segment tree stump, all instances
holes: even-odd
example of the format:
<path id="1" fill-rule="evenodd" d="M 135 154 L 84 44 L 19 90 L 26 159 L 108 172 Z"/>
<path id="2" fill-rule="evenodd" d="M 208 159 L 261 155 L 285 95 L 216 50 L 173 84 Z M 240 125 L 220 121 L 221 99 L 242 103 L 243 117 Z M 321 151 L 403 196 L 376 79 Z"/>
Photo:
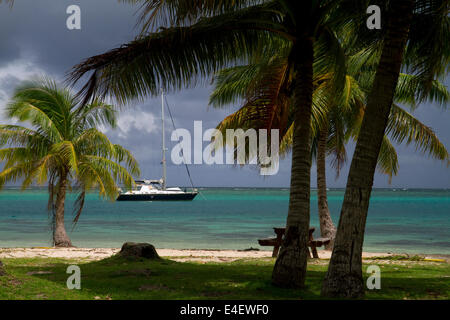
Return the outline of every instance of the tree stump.
<path id="1" fill-rule="evenodd" d="M 160 259 L 160 258 L 154 246 L 150 244 L 146 243 L 139 243 L 127 242 L 125 243 L 124 243 L 119 254 L 120 256 L 128 258 L 137 258 L 156 259 Z"/>

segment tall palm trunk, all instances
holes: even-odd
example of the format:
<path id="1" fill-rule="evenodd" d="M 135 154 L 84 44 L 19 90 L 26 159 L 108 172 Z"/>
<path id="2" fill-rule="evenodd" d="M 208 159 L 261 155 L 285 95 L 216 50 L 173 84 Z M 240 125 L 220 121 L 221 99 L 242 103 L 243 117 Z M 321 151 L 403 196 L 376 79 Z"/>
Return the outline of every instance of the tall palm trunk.
<path id="1" fill-rule="evenodd" d="M 294 60 L 295 75 L 294 92 L 294 103 L 295 107 L 291 177 L 289 205 L 286 230 L 282 246 L 274 267 L 272 277 L 273 284 L 283 287 L 304 287 L 308 254 L 309 227 L 310 197 L 310 180 L 311 158 L 310 153 L 311 145 L 310 130 L 313 86 L 312 82 L 313 70 L 313 40 L 308 38 L 295 45 L 291 56 Z"/>
<path id="2" fill-rule="evenodd" d="M 330 238 L 331 240 L 329 244 L 325 248 L 330 251 L 333 247 L 334 240 L 336 233 L 336 228 L 331 218 L 328 206 L 327 198 L 326 181 L 326 169 L 325 165 L 326 151 L 326 146 L 328 134 L 328 130 L 327 126 L 324 126 L 319 133 L 317 149 L 316 163 L 317 167 L 318 211 L 320 225 L 320 229 L 321 237 Z"/>
<path id="3" fill-rule="evenodd" d="M 67 185 L 67 173 L 63 173 L 60 179 L 58 188 L 55 209 L 54 213 L 53 238 L 54 245 L 57 247 L 72 247 L 72 244 L 66 232 L 64 222 L 65 201 Z"/>
<path id="4" fill-rule="evenodd" d="M 397 0 L 390 2 L 389 15 L 386 34 L 382 54 L 367 105 L 349 173 L 343 205 L 332 255 L 326 277 L 323 284 L 322 295 L 330 297 L 361 297 L 364 293 L 364 285 L 362 275 L 362 251 L 365 226 L 374 174 L 381 145 L 396 88 L 412 17 L 414 0 Z"/>

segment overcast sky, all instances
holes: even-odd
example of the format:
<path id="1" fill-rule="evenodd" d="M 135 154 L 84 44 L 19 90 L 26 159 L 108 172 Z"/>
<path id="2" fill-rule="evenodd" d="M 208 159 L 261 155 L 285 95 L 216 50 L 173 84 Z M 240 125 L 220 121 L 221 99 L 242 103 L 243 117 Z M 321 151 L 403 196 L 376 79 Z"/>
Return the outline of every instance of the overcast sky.
<path id="1" fill-rule="evenodd" d="M 2 111 L 16 85 L 36 75 L 48 75 L 59 81 L 63 81 L 67 72 L 84 58 L 107 51 L 133 39 L 137 32 L 135 28 L 137 8 L 127 4 L 122 4 L 115 0 L 17 0 L 13 9 L 4 4 L 0 5 L 0 111 Z M 160 99 L 148 99 L 144 104 L 136 103 L 120 114 L 118 129 L 106 131 L 111 140 L 124 146 L 132 151 L 140 163 L 144 178 L 155 179 L 161 177 L 160 157 L 161 132 L 160 113 Z M 375 187 L 437 188 L 450 188 L 450 170 L 444 164 L 415 152 L 415 147 L 398 146 L 400 168 L 399 173 L 389 186 L 387 177 L 377 174 L 375 180 Z M 194 182 L 197 186 L 276 187 L 289 187 L 290 165 L 290 155 L 282 161 L 277 176 L 261 177 L 258 170 L 249 166 L 242 168 L 224 165 L 191 165 L 191 171 Z M 191 89 L 169 94 L 168 101 L 171 107 L 176 126 L 193 131 L 193 120 L 202 120 L 204 129 L 213 128 L 226 116 L 235 110 L 237 106 L 219 110 L 208 107 L 208 99 L 211 89 L 207 84 Z M 432 127 L 445 145 L 450 147 L 450 115 L 437 105 L 423 104 L 413 114 L 422 121 Z M 82 12 L 81 30 L 68 30 L 66 26 L 66 8 L 73 4 L 80 5 Z M 171 164 L 169 156 L 168 185 L 189 185 L 184 167 Z M 341 173 L 340 179 L 335 179 L 335 172 L 328 166 L 328 186 L 333 187 L 345 187 L 348 170 L 348 164 Z M 311 175 L 313 188 L 317 183 L 314 164 Z M 167 120 L 167 135 L 169 140 L 172 129 Z M 350 162 L 353 149 L 350 145 L 348 157 Z M 5 119 L 1 114 L 0 123 L 7 123 Z M 174 146 L 169 142 L 169 151 Z"/>

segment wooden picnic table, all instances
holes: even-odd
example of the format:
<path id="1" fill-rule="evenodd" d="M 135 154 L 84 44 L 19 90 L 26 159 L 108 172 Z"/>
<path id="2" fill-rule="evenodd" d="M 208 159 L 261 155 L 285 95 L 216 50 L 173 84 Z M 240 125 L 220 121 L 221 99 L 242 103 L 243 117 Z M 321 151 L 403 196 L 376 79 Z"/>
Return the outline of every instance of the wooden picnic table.
<path id="1" fill-rule="evenodd" d="M 283 239 L 286 229 L 285 227 L 273 227 L 276 237 L 274 238 L 259 239 L 258 242 L 261 246 L 274 246 L 272 257 L 277 257 L 280 248 L 282 244 Z M 318 258 L 317 248 L 327 244 L 330 242 L 330 238 L 318 238 L 314 239 L 313 236 L 315 229 L 314 227 L 309 227 L 309 240 L 308 245 L 311 249 L 313 258 Z M 310 258 L 311 254 L 308 249 Z"/>

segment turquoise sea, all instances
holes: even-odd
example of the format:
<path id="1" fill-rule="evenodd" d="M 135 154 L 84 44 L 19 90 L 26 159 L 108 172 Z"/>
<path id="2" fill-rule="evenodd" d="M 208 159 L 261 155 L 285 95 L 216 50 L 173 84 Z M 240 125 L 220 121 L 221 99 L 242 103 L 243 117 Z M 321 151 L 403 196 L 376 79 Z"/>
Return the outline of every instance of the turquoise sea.
<path id="1" fill-rule="evenodd" d="M 99 199 L 97 194 L 88 194 L 85 208 L 78 224 L 73 230 L 71 225 L 73 196 L 68 197 L 66 211 L 67 229 L 74 245 L 81 247 L 119 247 L 127 241 L 149 242 L 160 248 L 245 249 L 251 247 L 267 250 L 268 248 L 259 246 L 256 239 L 274 235 L 271 227 L 284 225 L 287 213 L 289 189 L 201 188 L 201 194 L 192 202 L 113 202 Z M 438 253 L 443 254 L 450 254 L 450 190 L 431 190 L 377 189 L 373 191 L 367 223 L 364 250 L 376 252 Z M 20 247 L 47 246 L 51 244 L 48 214 L 46 210 L 47 198 L 46 189 L 37 188 L 23 192 L 17 188 L 7 188 L 0 192 L 0 247 Z M 333 219 L 337 225 L 340 208 L 343 200 L 344 189 L 331 189 L 328 194 L 329 205 Z M 316 193 L 313 189 L 311 201 L 311 225 L 317 227 L 314 236 L 319 237 Z"/>

